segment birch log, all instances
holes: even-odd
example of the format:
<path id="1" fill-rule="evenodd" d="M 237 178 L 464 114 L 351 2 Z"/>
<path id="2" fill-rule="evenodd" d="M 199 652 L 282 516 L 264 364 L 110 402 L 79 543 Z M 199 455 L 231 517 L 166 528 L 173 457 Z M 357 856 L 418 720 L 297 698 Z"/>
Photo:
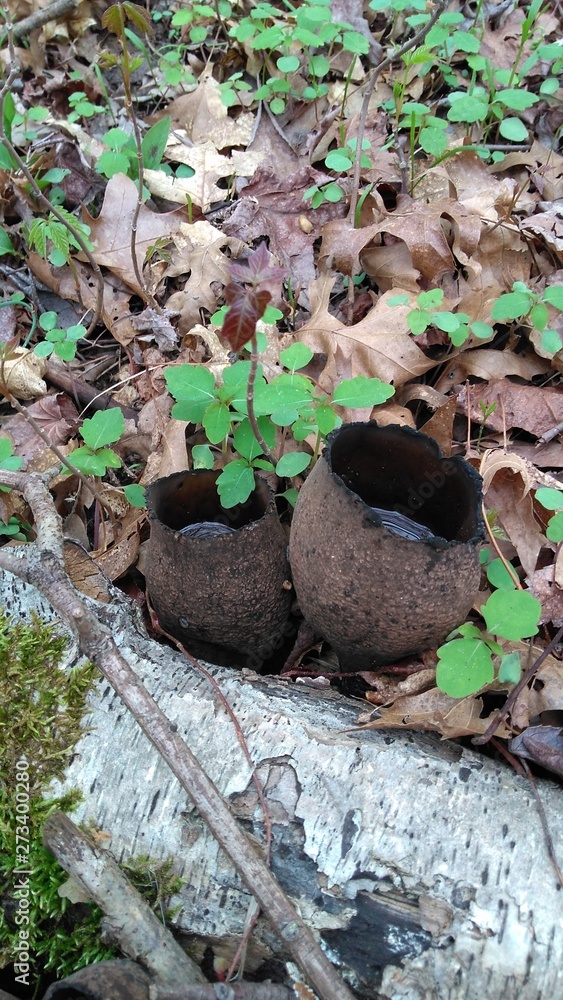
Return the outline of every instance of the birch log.
<path id="1" fill-rule="evenodd" d="M 359 704 L 328 691 L 207 665 L 237 716 L 266 792 L 273 833 L 272 870 L 361 1000 L 560 1000 L 563 996 L 563 896 L 548 858 L 539 817 L 529 784 L 503 764 L 433 736 L 390 732 L 346 732 L 355 725 Z M 217 954 L 231 954 L 242 933 L 251 900 L 239 878 L 167 768 L 106 682 L 100 682 L 91 699 L 90 729 L 79 743 L 63 783 L 53 789 L 80 788 L 85 799 L 72 818 L 93 823 L 111 836 L 110 849 L 118 860 L 143 853 L 158 860 L 171 856 L 187 883 L 175 902 L 184 904 L 175 925 L 196 956 L 211 944 Z M 148 689 L 173 722 L 257 843 L 263 843 L 263 821 L 249 770 L 230 719 L 209 682 L 176 652 L 147 639 L 133 606 L 113 590 L 111 604 L 91 603 Z M 0 574 L 0 606 L 18 618 L 35 610 L 49 621 L 55 614 L 39 593 L 8 573 Z M 288 959 L 266 922 L 260 920 L 249 948 L 247 968 Z M 538 782 L 557 856 L 563 858 L 563 824 L 560 787 L 547 779 Z M 71 639 L 68 663 L 77 655 Z"/>

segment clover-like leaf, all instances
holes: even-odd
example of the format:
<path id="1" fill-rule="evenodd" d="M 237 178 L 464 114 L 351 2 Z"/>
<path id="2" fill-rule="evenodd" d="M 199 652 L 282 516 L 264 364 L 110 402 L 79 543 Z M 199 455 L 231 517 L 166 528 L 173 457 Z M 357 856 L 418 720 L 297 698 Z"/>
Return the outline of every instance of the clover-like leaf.
<path id="1" fill-rule="evenodd" d="M 491 634 L 515 641 L 530 637 L 536 634 L 538 630 L 538 624 L 541 613 L 541 603 L 529 593 L 515 590 L 497 590 L 491 595 L 482 609 L 482 613 L 486 623 L 487 629 Z"/>
<path id="2" fill-rule="evenodd" d="M 463 638 L 450 641 L 438 648 L 437 653 L 439 660 L 436 670 L 436 682 L 438 687 L 449 696 L 455 698 L 462 698 L 475 693 L 494 680 L 494 669 L 491 654 L 485 642 L 476 638 Z"/>

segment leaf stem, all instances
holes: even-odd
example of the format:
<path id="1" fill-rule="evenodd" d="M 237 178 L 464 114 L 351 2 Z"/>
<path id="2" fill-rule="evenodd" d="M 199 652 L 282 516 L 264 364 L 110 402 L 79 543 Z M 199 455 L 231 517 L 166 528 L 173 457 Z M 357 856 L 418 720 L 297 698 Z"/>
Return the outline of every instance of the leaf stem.
<path id="1" fill-rule="evenodd" d="M 260 446 L 266 459 L 272 463 L 275 467 L 277 460 L 270 451 L 266 442 L 260 432 L 254 410 L 254 390 L 258 364 L 258 346 L 256 332 L 251 339 L 251 365 L 247 385 L 246 397 L 248 418 L 254 435 Z"/>

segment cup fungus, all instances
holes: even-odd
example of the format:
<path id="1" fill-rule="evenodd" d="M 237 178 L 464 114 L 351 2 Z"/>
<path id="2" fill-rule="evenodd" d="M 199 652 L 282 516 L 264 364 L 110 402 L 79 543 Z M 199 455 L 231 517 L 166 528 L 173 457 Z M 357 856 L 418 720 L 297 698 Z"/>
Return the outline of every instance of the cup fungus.
<path id="1" fill-rule="evenodd" d="M 222 508 L 216 486 L 218 471 L 199 470 L 178 473 L 156 481 L 147 489 L 147 504 L 151 526 L 146 578 L 149 595 L 162 628 L 192 648 L 198 642 L 198 654 L 202 655 L 201 643 L 213 643 L 246 653 L 255 653 L 257 649 L 274 648 L 273 641 L 282 632 L 289 614 L 291 595 L 286 582 L 291 578 L 287 558 L 287 538 L 278 518 L 273 492 L 265 481 L 257 479 L 257 486 L 246 503 L 231 509 Z"/>
<path id="2" fill-rule="evenodd" d="M 323 454 L 301 489 L 291 528 L 290 559 L 295 589 L 304 618 L 334 646 L 343 670 L 358 670 L 391 663 L 407 655 L 439 644 L 466 616 L 472 605 L 480 580 L 478 547 L 485 534 L 481 510 L 481 478 L 471 465 L 459 457 L 443 458 L 436 442 L 425 434 L 397 425 L 379 427 L 375 422 L 346 424 L 329 435 Z"/>

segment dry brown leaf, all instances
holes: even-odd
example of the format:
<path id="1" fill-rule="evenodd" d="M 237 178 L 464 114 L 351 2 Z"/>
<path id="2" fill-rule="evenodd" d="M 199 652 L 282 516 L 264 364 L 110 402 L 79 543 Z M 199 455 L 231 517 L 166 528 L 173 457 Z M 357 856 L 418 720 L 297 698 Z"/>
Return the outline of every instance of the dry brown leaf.
<path id="1" fill-rule="evenodd" d="M 473 696 L 461 699 L 453 699 L 435 687 L 420 694 L 401 697 L 396 700 L 392 706 L 379 709 L 380 717 L 370 722 L 362 728 L 373 729 L 384 729 L 391 728 L 423 730 L 440 733 L 445 738 L 453 739 L 462 736 L 469 736 L 483 734 L 492 720 L 492 716 L 481 718 L 480 714 L 483 709 L 482 699 Z M 496 735 L 503 737 L 510 735 L 510 731 L 503 723 Z"/>
<path id="2" fill-rule="evenodd" d="M 409 249 L 412 259 L 412 266 L 426 278 L 434 282 L 445 272 L 455 270 L 455 260 L 445 234 L 445 229 L 451 226 L 453 232 L 452 243 L 457 255 L 464 264 L 475 252 L 478 246 L 482 226 L 479 217 L 451 198 L 429 204 L 414 200 L 406 194 L 398 197 L 396 209 L 375 223 L 362 229 L 353 229 L 346 220 L 337 220 L 325 226 L 320 254 L 320 268 L 333 268 L 347 275 L 358 273 L 360 269 L 359 254 L 370 242 L 384 235 L 403 241 Z"/>
<path id="3" fill-rule="evenodd" d="M 25 348 L 15 348 L 11 353 L 11 359 L 3 361 L 0 372 L 1 380 L 11 394 L 18 399 L 27 400 L 40 396 L 44 396 L 47 392 L 47 386 L 42 377 L 45 373 L 46 367 L 46 359 L 37 357 L 33 352 Z"/>
<path id="4" fill-rule="evenodd" d="M 183 337 L 202 321 L 202 310 L 212 314 L 217 310 L 222 289 L 230 282 L 229 262 L 240 255 L 244 245 L 241 241 L 225 235 L 205 220 L 200 220 L 190 225 L 183 223 L 174 237 L 175 250 L 172 254 L 172 261 L 165 273 L 165 277 L 175 277 L 189 273 L 189 277 L 183 289 L 173 293 L 167 301 L 167 310 L 179 313 L 178 329 Z M 230 257 L 226 256 L 224 250 L 230 250 Z"/>
<path id="5" fill-rule="evenodd" d="M 388 306 L 388 292 L 379 298 L 375 307 L 356 325 L 347 328 L 328 312 L 328 302 L 334 279 L 323 276 L 310 285 L 312 312 L 310 320 L 296 333 L 296 339 L 308 344 L 314 352 L 326 355 L 327 363 L 320 379 L 320 385 L 330 393 L 342 380 L 360 375 L 379 378 L 398 387 L 413 377 L 423 374 L 435 366 L 436 362 L 428 357 L 418 348 L 409 331 L 406 321 L 408 306 Z"/>
<path id="6" fill-rule="evenodd" d="M 478 423 L 484 423 L 492 429 L 498 431 L 509 430 L 515 427 L 520 428 L 539 438 L 547 431 L 563 421 L 563 395 L 559 389 L 547 386 L 539 387 L 514 383 L 505 379 L 490 379 L 489 384 L 469 385 L 470 419 Z M 463 385 L 458 394 L 458 411 L 467 416 L 467 387 Z M 484 420 L 482 407 L 497 407 Z"/>
<path id="7" fill-rule="evenodd" d="M 90 238 L 94 248 L 92 255 L 99 265 L 104 266 L 117 275 L 140 296 L 146 298 L 135 277 L 130 242 L 132 224 L 138 196 L 137 185 L 124 174 L 116 174 L 108 182 L 101 211 L 97 218 L 93 218 L 84 207 L 83 219 L 90 227 Z M 137 223 L 136 256 L 141 273 L 147 251 L 160 237 L 170 237 L 179 227 L 185 214 L 176 211 L 160 214 L 151 211 L 142 204 Z"/>
<path id="8" fill-rule="evenodd" d="M 92 554 L 96 564 L 105 576 L 112 581 L 119 579 L 135 564 L 138 555 L 140 540 L 140 528 L 146 517 L 146 512 L 133 508 L 129 508 L 126 514 L 120 516 L 121 529 L 117 540 L 110 546 Z"/>
<path id="9" fill-rule="evenodd" d="M 180 162 L 189 165 L 195 172 L 191 178 L 180 178 L 169 176 L 159 170 L 145 170 L 144 179 L 147 187 L 152 194 L 173 202 L 185 205 L 188 198 L 206 213 L 213 203 L 224 201 L 226 195 L 225 188 L 219 187 L 217 183 L 220 179 L 235 176 L 240 178 L 253 176 L 262 159 L 262 154 L 233 150 L 230 156 L 220 154 L 211 142 L 207 141 L 194 146 L 179 146 L 175 155 Z"/>
<path id="10" fill-rule="evenodd" d="M 453 395 L 444 403 L 439 407 L 433 415 L 420 429 L 424 433 L 429 435 L 434 438 L 438 444 L 444 456 L 450 456 L 452 450 L 453 430 L 453 426 L 456 410 L 456 399 Z"/>
<path id="11" fill-rule="evenodd" d="M 557 581 L 557 565 L 553 564 L 536 571 L 526 581 L 532 595 L 542 603 L 542 612 L 540 623 L 551 622 L 557 629 L 563 625 L 563 591 Z"/>
<path id="12" fill-rule="evenodd" d="M 248 112 L 243 112 L 235 118 L 231 117 L 226 106 L 222 101 L 219 83 L 207 72 L 200 76 L 196 89 L 190 93 L 181 95 L 166 106 L 163 111 L 151 117 L 148 121 L 156 121 L 169 115 L 171 119 L 171 134 L 164 154 L 165 158 L 174 162 L 184 162 L 178 154 L 178 147 L 184 144 L 173 134 L 177 129 L 185 133 L 190 143 L 195 145 L 204 142 L 211 142 L 218 150 L 238 146 L 246 147 L 250 141 L 254 122 L 254 115 Z"/>
<path id="13" fill-rule="evenodd" d="M 502 351 L 491 349 L 474 349 L 462 352 L 446 365 L 435 385 L 436 390 L 447 394 L 455 386 L 461 383 L 469 376 L 474 376 L 485 381 L 502 378 L 513 375 L 528 381 L 537 375 L 546 374 L 551 371 L 549 363 L 532 352 L 518 355 L 509 347 Z"/>
<path id="14" fill-rule="evenodd" d="M 487 451 L 482 458 L 480 472 L 483 478 L 483 491 L 488 507 L 498 510 L 501 523 L 507 535 L 517 551 L 521 563 L 526 573 L 530 575 L 534 572 L 538 555 L 546 540 L 533 513 L 533 503 L 529 492 L 534 484 L 534 477 L 528 464 L 518 456 L 501 452 Z"/>
<path id="15" fill-rule="evenodd" d="M 314 184 L 321 184 L 329 180 L 329 176 L 309 166 L 295 168 L 289 177 L 279 177 L 274 165 L 263 165 L 258 169 L 236 204 L 232 214 L 223 225 L 224 232 L 249 243 L 267 234 L 269 249 L 287 269 L 293 285 L 306 287 L 317 275 L 313 252 L 314 241 L 318 239 L 324 224 L 345 212 L 344 204 L 325 202 L 313 212 L 303 198 L 305 191 Z M 311 228 L 307 233 L 303 227 L 303 216 L 310 224 Z"/>

